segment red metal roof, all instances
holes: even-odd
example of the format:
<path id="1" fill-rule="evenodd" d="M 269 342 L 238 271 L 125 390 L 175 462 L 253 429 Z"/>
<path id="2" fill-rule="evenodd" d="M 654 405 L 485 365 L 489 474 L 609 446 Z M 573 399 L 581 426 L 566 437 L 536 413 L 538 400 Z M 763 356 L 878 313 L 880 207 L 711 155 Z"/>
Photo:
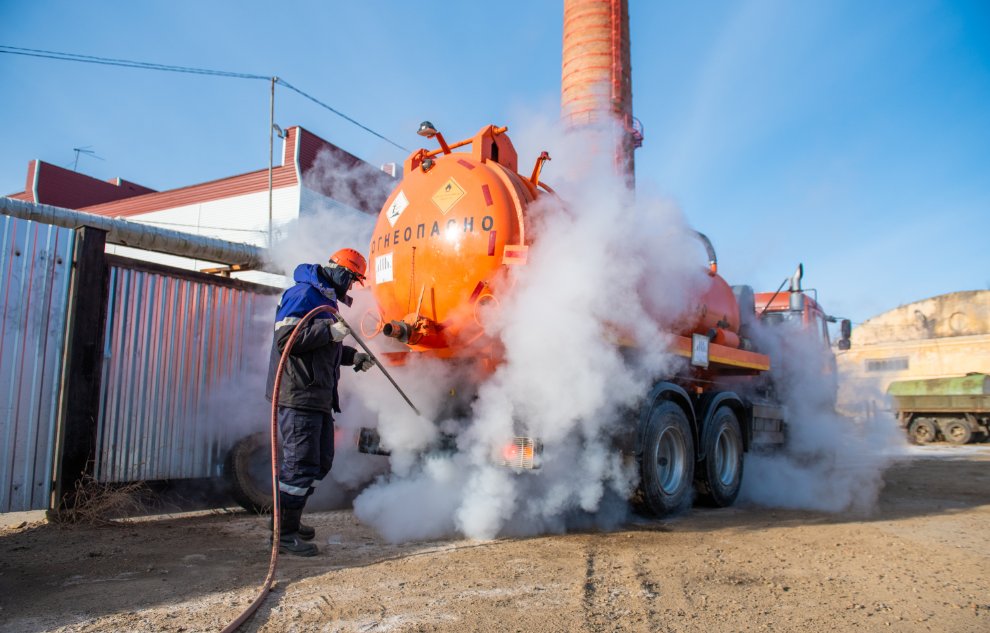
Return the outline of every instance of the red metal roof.
<path id="1" fill-rule="evenodd" d="M 299 185 L 297 173 L 301 173 L 306 186 L 368 213 L 377 213 L 395 182 L 389 175 L 300 127 L 295 126 L 286 130 L 287 134 L 282 165 L 272 169 L 272 189 Z M 91 206 L 82 210 L 96 214 L 117 217 L 125 217 L 268 190 L 268 168 L 260 170 L 194 185 Z M 323 170 L 338 174 L 343 171 L 349 177 L 320 177 Z M 318 162 L 321 153 L 326 157 Z"/>
<path id="2" fill-rule="evenodd" d="M 34 176 L 36 169 L 36 163 L 39 161 L 29 161 L 25 190 L 19 193 L 11 194 L 7 197 L 30 202 L 37 202 L 34 198 L 33 188 L 34 182 Z"/>
<path id="3" fill-rule="evenodd" d="M 140 196 L 126 200 L 121 200 L 96 205 L 82 209 L 87 212 L 111 217 L 128 217 L 145 213 L 211 201 L 255 192 L 268 191 L 268 169 L 265 169 L 185 187 Z M 288 167 L 275 167 L 272 171 L 272 183 L 273 189 L 296 185 L 295 169 L 292 165 Z"/>
<path id="4" fill-rule="evenodd" d="M 152 189 L 119 179 L 107 182 L 39 160 L 29 162 L 25 191 L 8 196 L 12 198 L 72 209 L 78 209 L 93 205 L 132 197 L 154 192 Z"/>

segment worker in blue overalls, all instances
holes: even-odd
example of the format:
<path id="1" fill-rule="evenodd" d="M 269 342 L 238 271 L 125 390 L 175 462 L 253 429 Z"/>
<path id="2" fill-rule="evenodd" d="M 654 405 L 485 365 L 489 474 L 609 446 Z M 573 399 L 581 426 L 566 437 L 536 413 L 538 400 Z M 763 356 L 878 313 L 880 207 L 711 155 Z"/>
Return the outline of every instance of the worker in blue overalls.
<path id="1" fill-rule="evenodd" d="M 303 510 L 316 482 L 321 480 L 330 472 L 334 455 L 333 412 L 340 412 L 337 386 L 341 365 L 354 366 L 356 370 L 367 371 L 375 364 L 369 355 L 341 343 L 350 332 L 345 324 L 326 311 L 309 320 L 297 335 L 286 362 L 281 380 L 277 414 L 283 454 L 279 475 L 280 527 L 280 552 L 310 557 L 318 553 L 317 546 L 309 542 L 315 537 L 315 529 L 300 522 Z M 358 251 L 344 248 L 332 254 L 327 265 L 301 264 L 294 271 L 295 285 L 284 292 L 276 312 L 267 387 L 267 398 L 272 399 L 275 377 L 283 350 L 296 326 L 307 313 L 319 306 L 331 306 L 336 313 L 338 300 L 349 305 L 347 293 L 355 281 L 363 285 L 367 262 Z"/>

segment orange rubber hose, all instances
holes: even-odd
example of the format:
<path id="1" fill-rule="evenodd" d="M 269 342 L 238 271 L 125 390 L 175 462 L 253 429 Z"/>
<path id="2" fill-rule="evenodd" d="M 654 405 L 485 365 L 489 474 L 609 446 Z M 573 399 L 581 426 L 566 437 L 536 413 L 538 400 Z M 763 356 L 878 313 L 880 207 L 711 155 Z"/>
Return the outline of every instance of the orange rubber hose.
<path id="1" fill-rule="evenodd" d="M 296 325 L 283 350 L 276 373 L 273 390 L 271 421 L 271 430 L 273 515 L 272 549 L 268 573 L 258 595 L 250 605 L 232 622 L 223 629 L 221 633 L 234 633 L 258 608 L 270 591 L 274 581 L 278 557 L 280 533 L 280 508 L 278 490 L 278 435 L 277 412 L 281 380 L 287 358 L 301 328 L 319 312 L 335 312 L 331 306 L 318 306 L 306 314 Z"/>

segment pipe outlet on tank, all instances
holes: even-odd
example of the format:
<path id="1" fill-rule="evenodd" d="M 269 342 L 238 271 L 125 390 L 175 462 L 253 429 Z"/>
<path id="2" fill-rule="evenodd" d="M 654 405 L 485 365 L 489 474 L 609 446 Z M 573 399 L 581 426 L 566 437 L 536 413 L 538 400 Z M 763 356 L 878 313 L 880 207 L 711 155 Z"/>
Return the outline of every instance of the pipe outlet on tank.
<path id="1" fill-rule="evenodd" d="M 442 330 L 443 326 L 428 318 L 420 316 L 411 324 L 408 320 L 394 320 L 384 325 L 381 331 L 385 336 L 396 339 L 401 342 L 413 346 L 423 346 L 435 348 L 442 347 L 446 344 Z M 407 315 L 404 319 L 412 319 L 415 315 Z"/>
<path id="2" fill-rule="evenodd" d="M 382 332 L 386 337 L 394 338 L 404 343 L 409 343 L 411 330 L 410 325 L 402 321 L 392 321 L 383 325 Z"/>

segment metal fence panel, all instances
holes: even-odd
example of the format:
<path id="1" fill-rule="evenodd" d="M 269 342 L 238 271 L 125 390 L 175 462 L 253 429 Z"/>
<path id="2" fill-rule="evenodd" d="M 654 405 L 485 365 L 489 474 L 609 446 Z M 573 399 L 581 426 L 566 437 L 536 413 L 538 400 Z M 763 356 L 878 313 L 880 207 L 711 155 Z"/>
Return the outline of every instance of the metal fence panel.
<path id="1" fill-rule="evenodd" d="M 242 396 L 226 391 L 247 391 L 244 397 L 257 398 L 262 392 L 255 376 L 245 377 L 246 372 L 258 373 L 248 358 L 264 348 L 263 340 L 271 334 L 264 328 L 275 299 L 232 282 L 217 281 L 112 265 L 111 274 L 95 470 L 96 480 L 110 482 L 210 477 L 220 474 L 224 452 L 238 433 L 228 421 L 230 401 Z"/>
<path id="2" fill-rule="evenodd" d="M 0 347 L 0 512 L 47 509 L 51 489 L 53 448 L 62 370 L 68 299 L 75 230 L 0 215 Z"/>

